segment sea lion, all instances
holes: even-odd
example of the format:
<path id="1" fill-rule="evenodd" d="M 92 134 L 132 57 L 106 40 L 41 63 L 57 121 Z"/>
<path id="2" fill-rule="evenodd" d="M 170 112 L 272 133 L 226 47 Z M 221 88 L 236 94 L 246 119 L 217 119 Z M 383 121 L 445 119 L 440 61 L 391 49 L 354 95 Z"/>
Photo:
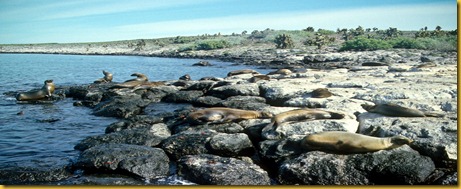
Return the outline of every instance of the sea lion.
<path id="1" fill-rule="evenodd" d="M 138 78 L 126 80 L 125 82 L 136 81 L 148 81 L 148 79 L 146 75 L 139 73 L 134 73 L 130 76 L 135 76 Z"/>
<path id="2" fill-rule="evenodd" d="M 102 78 L 100 78 L 94 81 L 94 83 L 106 83 L 111 82 L 113 78 L 113 74 L 104 70 L 103 71 L 104 77 Z"/>
<path id="3" fill-rule="evenodd" d="M 373 105 L 362 104 L 361 106 L 366 110 L 369 112 L 376 113 L 388 116 L 397 117 L 442 117 L 445 115 L 433 113 L 428 113 L 420 111 L 420 110 L 403 107 L 396 104 L 389 103 L 387 104 L 379 104 L 372 106 Z"/>
<path id="4" fill-rule="evenodd" d="M 281 125 L 283 123 L 293 121 L 313 120 L 316 119 L 341 119 L 345 117 L 345 114 L 315 109 L 304 108 L 302 109 L 297 109 L 284 112 L 283 112 L 272 117 L 271 123 L 276 127 Z"/>
<path id="5" fill-rule="evenodd" d="M 292 71 L 288 69 L 278 69 L 278 70 L 268 73 L 267 75 L 281 74 L 282 75 L 288 75 L 292 74 Z"/>
<path id="6" fill-rule="evenodd" d="M 325 132 L 307 135 L 301 142 L 301 147 L 308 150 L 317 150 L 326 152 L 330 153 L 345 154 L 366 153 L 371 152 L 375 152 L 381 150 L 390 150 L 399 147 L 403 145 L 412 143 L 412 140 L 403 136 L 398 136 L 388 137 L 382 138 L 369 136 L 360 134 L 341 131 L 328 131 Z"/>
<path id="7" fill-rule="evenodd" d="M 313 90 L 311 93 L 311 97 L 314 98 L 326 98 L 332 96 L 332 93 L 326 88 L 320 88 Z"/>
<path id="8" fill-rule="evenodd" d="M 187 81 L 191 80 L 191 78 L 189 74 L 186 74 L 182 76 L 178 79 L 180 80 L 184 80 Z"/>
<path id="9" fill-rule="evenodd" d="M 262 75 L 262 74 L 260 75 L 256 75 L 249 79 L 248 81 L 252 83 L 255 83 L 261 80 L 270 80 L 270 77 L 266 75 Z"/>
<path id="10" fill-rule="evenodd" d="M 235 122 L 248 119 L 257 119 L 262 118 L 260 119 L 268 118 L 272 117 L 272 114 L 264 112 L 258 111 L 245 110 L 228 108 L 220 107 L 216 107 L 214 108 L 208 108 L 199 110 L 191 113 L 187 116 L 186 120 L 191 124 L 217 123 L 222 123 L 234 121 Z"/>
<path id="11" fill-rule="evenodd" d="M 238 70 L 232 71 L 227 74 L 228 77 L 231 76 L 243 74 L 260 74 L 260 73 L 254 70 L 248 69 L 244 69 L 242 70 Z"/>
<path id="12" fill-rule="evenodd" d="M 23 101 L 40 100 L 42 99 L 51 97 L 55 90 L 55 86 L 53 82 L 53 80 L 46 80 L 44 81 L 44 85 L 41 89 L 37 90 L 34 90 L 17 94 L 16 99 L 19 101 Z"/>

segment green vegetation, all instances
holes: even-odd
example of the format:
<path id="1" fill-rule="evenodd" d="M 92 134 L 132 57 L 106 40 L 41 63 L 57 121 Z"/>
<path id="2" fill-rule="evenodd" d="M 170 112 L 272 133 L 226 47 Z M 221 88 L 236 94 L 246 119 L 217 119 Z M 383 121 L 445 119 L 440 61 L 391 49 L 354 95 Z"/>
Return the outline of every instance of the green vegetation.
<path id="1" fill-rule="evenodd" d="M 398 48 L 413 49 L 419 49 L 445 51 L 457 51 L 457 30 L 449 31 L 442 30 L 440 26 L 436 26 L 434 30 L 430 30 L 426 27 L 422 28 L 418 31 L 401 31 L 396 28 L 391 27 L 383 30 L 376 28 L 364 28 L 360 26 L 348 29 L 344 28 L 333 31 L 309 26 L 301 30 L 275 30 L 271 29 L 235 32 L 230 35 L 214 34 L 206 34 L 194 36 L 180 36 L 167 38 L 130 40 L 106 42 L 84 43 L 76 43 L 58 44 L 54 43 L 42 44 L 23 44 L 23 46 L 38 47 L 42 46 L 45 48 L 49 46 L 74 47 L 79 46 L 87 49 L 97 47 L 102 47 L 104 48 L 113 47 L 121 49 L 129 49 L 135 52 L 145 52 L 153 50 L 157 51 L 159 50 L 173 52 L 184 52 L 200 50 L 210 50 L 231 48 L 238 47 L 255 47 L 260 46 L 265 48 L 296 49 L 300 52 L 310 49 L 318 49 L 329 48 L 333 50 L 346 51 L 361 51 Z M 0 45 L 4 47 L 11 46 L 22 46 L 20 45 Z"/>

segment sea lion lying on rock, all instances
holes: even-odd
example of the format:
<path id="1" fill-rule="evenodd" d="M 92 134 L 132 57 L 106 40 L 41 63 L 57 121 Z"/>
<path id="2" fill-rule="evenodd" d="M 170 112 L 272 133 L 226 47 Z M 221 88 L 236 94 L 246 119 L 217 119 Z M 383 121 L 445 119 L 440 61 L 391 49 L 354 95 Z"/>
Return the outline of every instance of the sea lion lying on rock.
<path id="1" fill-rule="evenodd" d="M 19 101 L 27 101 L 40 100 L 42 99 L 51 97 L 55 90 L 55 86 L 53 82 L 53 80 L 45 80 L 44 82 L 44 86 L 39 90 L 34 90 L 26 92 L 20 93 L 19 92 L 16 96 L 16 99 Z"/>
<path id="2" fill-rule="evenodd" d="M 302 139 L 301 143 L 301 147 L 310 151 L 313 150 L 317 150 L 326 152 L 330 153 L 345 154 L 366 153 L 371 152 L 375 152 L 381 150 L 389 150 L 414 142 L 410 139 L 402 136 L 397 136 L 381 138 L 364 135 L 360 134 L 341 131 L 329 131 L 327 132 L 317 133 L 308 135 Z"/>
<path id="3" fill-rule="evenodd" d="M 228 108 L 218 107 L 213 108 L 209 108 L 198 110 L 189 114 L 185 120 L 191 124 L 217 123 L 222 123 L 234 121 L 239 121 L 249 119 L 256 119 L 260 118 L 262 119 L 267 118 L 271 118 L 272 114 L 264 112 L 258 111 L 245 110 Z"/>
<path id="4" fill-rule="evenodd" d="M 227 74 L 228 77 L 231 76 L 243 74 L 260 74 L 260 73 L 254 70 L 248 69 L 244 69 L 242 70 L 238 70 L 232 71 Z"/>
<path id="5" fill-rule="evenodd" d="M 332 96 L 332 93 L 326 88 L 320 88 L 313 90 L 311 93 L 311 97 L 314 98 L 326 98 Z"/>
<path id="6" fill-rule="evenodd" d="M 380 104 L 372 106 L 373 105 L 362 104 L 362 107 L 369 112 L 376 113 L 388 116 L 399 117 L 442 117 L 445 115 L 433 113 L 428 113 L 420 111 L 420 110 L 403 107 L 396 104 L 389 103 L 387 104 Z"/>
<path id="7" fill-rule="evenodd" d="M 94 83 L 106 83 L 111 82 L 113 78 L 113 74 L 104 70 L 103 71 L 104 77 L 102 78 L 100 78 L 94 81 Z"/>
<path id="8" fill-rule="evenodd" d="M 277 70 L 269 73 L 266 75 L 273 75 L 277 74 L 284 75 L 288 75 L 292 74 L 292 71 L 288 69 L 279 69 Z"/>
<path id="9" fill-rule="evenodd" d="M 137 86 L 138 86 L 149 83 L 148 82 L 148 78 L 144 74 L 138 73 L 134 73 L 130 76 L 135 76 L 138 78 L 127 80 L 124 82 L 119 84 L 113 85 L 115 86 L 110 87 L 111 89 L 116 88 L 133 88 Z"/>

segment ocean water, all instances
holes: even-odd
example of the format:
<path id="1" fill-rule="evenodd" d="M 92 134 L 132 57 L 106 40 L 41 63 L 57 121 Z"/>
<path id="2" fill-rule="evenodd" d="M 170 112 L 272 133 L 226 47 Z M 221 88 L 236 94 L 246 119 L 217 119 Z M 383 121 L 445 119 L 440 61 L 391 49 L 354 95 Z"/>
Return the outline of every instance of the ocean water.
<path id="1" fill-rule="evenodd" d="M 53 79 L 56 86 L 62 86 L 91 83 L 97 79 L 103 77 L 102 70 L 110 71 L 114 76 L 113 81 L 122 82 L 135 77 L 129 76 L 135 72 L 143 73 L 148 76 L 150 81 L 175 80 L 185 74 L 189 74 L 193 80 L 208 76 L 225 77 L 229 71 L 248 68 L 256 70 L 264 74 L 272 70 L 260 69 L 253 67 L 212 60 L 207 60 L 215 66 L 207 67 L 196 67 L 191 65 L 201 60 L 199 59 L 186 59 L 164 58 L 133 56 L 73 55 L 27 54 L 0 54 L 0 168 L 19 166 L 32 163 L 41 159 L 54 158 L 75 159 L 80 153 L 72 148 L 85 137 L 103 134 L 106 127 L 117 120 L 116 118 L 100 117 L 91 115 L 91 109 L 84 107 L 76 107 L 72 105 L 74 101 L 70 98 L 51 104 L 18 104 L 13 96 L 5 95 L 5 92 L 18 91 L 25 91 L 42 87 L 44 80 Z M 170 108 L 174 109 L 175 105 L 163 105 L 157 109 Z"/>

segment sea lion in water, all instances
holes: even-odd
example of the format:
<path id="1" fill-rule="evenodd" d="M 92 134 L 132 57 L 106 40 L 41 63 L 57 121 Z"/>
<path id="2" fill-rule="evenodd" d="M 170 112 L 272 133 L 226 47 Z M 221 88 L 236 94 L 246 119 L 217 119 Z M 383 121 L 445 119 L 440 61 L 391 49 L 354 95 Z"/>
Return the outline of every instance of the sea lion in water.
<path id="1" fill-rule="evenodd" d="M 248 69 L 244 69 L 242 70 L 238 70 L 232 71 L 227 74 L 228 77 L 231 76 L 243 74 L 260 74 L 260 73 L 254 70 Z"/>
<path id="2" fill-rule="evenodd" d="M 413 141 L 411 139 L 401 136 L 397 136 L 381 138 L 364 135 L 360 134 L 341 131 L 329 131 L 327 132 L 317 133 L 308 135 L 302 139 L 301 143 L 301 147 L 308 150 L 317 150 L 331 153 L 344 154 L 366 153 L 371 152 L 375 152 L 381 150 L 388 150 L 392 149 L 397 148 L 403 145 L 412 143 Z"/>
<path id="3" fill-rule="evenodd" d="M 94 83 L 106 83 L 111 82 L 113 78 L 113 74 L 104 70 L 103 71 L 104 77 L 102 78 L 100 78 L 94 81 Z"/>
<path id="4" fill-rule="evenodd" d="M 311 97 L 314 98 L 326 98 L 332 96 L 332 93 L 326 88 L 320 88 L 313 90 L 311 93 Z"/>
<path id="5" fill-rule="evenodd" d="M 188 74 L 186 74 L 182 76 L 178 79 L 181 80 L 190 81 L 191 79 L 190 75 Z"/>
<path id="6" fill-rule="evenodd" d="M 18 95 L 16 97 L 17 100 L 20 101 L 40 100 L 42 99 L 51 97 L 55 90 L 55 86 L 53 82 L 53 80 L 46 80 L 44 81 L 44 85 L 41 89 L 37 90 L 27 91 L 29 92 L 18 93 Z"/>
<path id="7" fill-rule="evenodd" d="M 268 118 L 272 117 L 272 114 L 264 112 L 258 111 L 245 110 L 228 108 L 220 107 L 213 108 L 209 108 L 203 109 L 193 112 L 188 115 L 186 119 L 189 123 L 193 124 L 216 123 L 222 123 L 234 121 L 239 121 L 249 119 L 255 119 L 262 118 L 260 119 Z"/>
<path id="8" fill-rule="evenodd" d="M 361 106 L 366 110 L 369 112 L 376 113 L 388 116 L 397 117 L 443 117 L 443 115 L 442 114 L 430 113 L 426 113 L 416 109 L 413 109 L 400 106 L 396 104 L 389 103 L 387 104 L 380 104 L 372 106 L 373 105 L 362 104 Z"/>

